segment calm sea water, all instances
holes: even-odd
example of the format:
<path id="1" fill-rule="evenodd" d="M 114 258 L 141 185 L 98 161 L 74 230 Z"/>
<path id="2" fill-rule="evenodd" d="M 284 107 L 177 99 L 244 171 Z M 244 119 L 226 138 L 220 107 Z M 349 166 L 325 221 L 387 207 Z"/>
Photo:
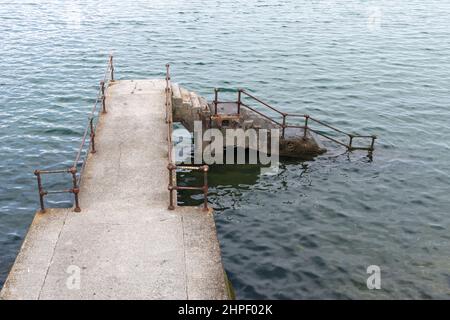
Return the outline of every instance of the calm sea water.
<path id="1" fill-rule="evenodd" d="M 109 52 L 114 51 L 118 79 L 162 77 L 166 62 L 172 63 L 173 80 L 209 98 L 215 86 L 230 88 L 244 87 L 284 110 L 308 113 L 346 130 L 379 135 L 373 162 L 357 151 L 349 156 L 337 148 L 311 162 L 284 161 L 277 176 L 260 176 L 256 166 L 216 166 L 211 171 L 211 202 L 217 213 L 216 219 L 225 267 L 239 298 L 450 298 L 450 203 L 449 190 L 450 160 L 449 143 L 450 3 L 443 1 L 362 1 L 252 0 L 226 1 L 192 0 L 114 1 L 106 3 L 95 1 L 25 1 L 15 2 L 0 0 L 0 287 L 12 264 L 36 209 L 38 200 L 33 170 L 71 164 Z M 368 290 L 366 269 L 370 264 L 381 267 L 381 290 Z M 51 206 L 70 206 L 70 197 L 52 198 Z M 199 196 L 184 194 L 181 200 L 186 203 L 198 203 Z M 184 177 L 185 184 L 195 178 Z"/>

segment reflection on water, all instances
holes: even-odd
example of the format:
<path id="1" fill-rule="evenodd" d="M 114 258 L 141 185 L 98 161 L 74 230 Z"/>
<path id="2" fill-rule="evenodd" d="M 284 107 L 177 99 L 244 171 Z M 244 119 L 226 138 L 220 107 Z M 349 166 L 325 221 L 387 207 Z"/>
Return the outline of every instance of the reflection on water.
<path id="1" fill-rule="evenodd" d="M 449 194 L 450 163 L 448 90 L 450 45 L 448 38 L 450 7 L 445 1 L 378 1 L 240 0 L 236 1 L 176 0 L 154 1 L 115 1 L 106 5 L 92 0 L 69 1 L 50 0 L 0 1 L 0 285 L 4 280 L 39 203 L 33 169 L 71 165 L 109 53 L 114 50 L 117 78 L 133 79 L 163 76 L 165 63 L 171 63 L 173 81 L 211 99 L 214 87 L 247 89 L 271 104 L 288 112 L 307 113 L 347 131 L 379 135 L 373 163 L 362 153 L 344 154 L 342 149 L 334 149 L 312 162 L 284 161 L 277 176 L 260 176 L 258 166 L 214 166 L 210 173 L 211 193 L 210 200 L 217 213 L 217 225 L 225 266 L 239 298 L 448 298 L 450 277 Z M 381 266 L 382 290 L 369 291 L 366 286 L 366 267 L 373 264 Z M 71 197 L 51 198 L 48 206 L 69 206 Z M 180 199 L 184 204 L 199 203 L 201 196 L 185 194 Z M 183 176 L 181 182 L 188 183 L 190 178 Z"/>
<path id="2" fill-rule="evenodd" d="M 424 223 L 418 217 L 421 210 L 419 205 L 412 212 L 405 208 L 404 220 L 399 225 L 391 209 L 409 203 L 408 193 L 388 196 L 390 190 L 383 184 L 397 169 L 386 164 L 382 154 L 372 162 L 365 153 L 353 152 L 318 157 L 315 161 L 304 162 L 283 158 L 278 175 L 272 176 L 262 176 L 258 165 L 212 165 L 209 175 L 210 188 L 209 199 L 216 212 L 217 228 L 227 271 L 239 298 L 268 298 L 281 299 L 304 298 L 418 298 L 444 297 L 448 296 L 448 275 L 444 269 L 436 274 L 440 266 L 449 266 L 449 259 L 445 256 L 429 260 L 430 253 L 448 248 L 450 238 L 441 223 Z M 371 291 L 366 288 L 367 267 L 374 264 L 381 266 L 383 291 Z M 180 205 L 201 205 L 203 194 L 189 191 L 182 191 L 179 198 Z M 201 185 L 203 177 L 195 172 L 184 172 L 177 175 L 181 185 Z M 425 205 L 420 199 L 415 203 Z"/>

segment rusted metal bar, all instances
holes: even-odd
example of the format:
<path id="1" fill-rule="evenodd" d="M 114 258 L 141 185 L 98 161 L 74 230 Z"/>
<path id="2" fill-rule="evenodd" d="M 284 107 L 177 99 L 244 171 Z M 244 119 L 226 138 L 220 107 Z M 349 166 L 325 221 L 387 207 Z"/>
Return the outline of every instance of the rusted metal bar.
<path id="1" fill-rule="evenodd" d="M 190 166 L 182 165 L 178 165 L 177 164 L 176 169 L 193 170 L 203 170 L 203 166 Z"/>
<path id="2" fill-rule="evenodd" d="M 316 119 L 309 116 L 308 116 L 310 120 L 311 120 L 322 125 L 335 131 L 341 133 L 345 135 L 349 135 L 348 133 L 336 128 L 321 121 Z"/>
<path id="3" fill-rule="evenodd" d="M 74 167 L 76 168 L 81 157 L 81 156 L 86 140 L 89 128 L 89 126 L 86 126 L 82 139 L 82 141 L 79 148 L 78 152 L 75 158 L 75 160 L 73 166 Z"/>
<path id="4" fill-rule="evenodd" d="M 169 205 L 168 209 L 170 210 L 174 210 L 175 209 L 174 198 L 174 193 L 173 195 L 174 190 L 176 190 L 173 184 L 173 172 L 176 168 L 173 164 L 169 163 L 168 167 L 167 167 L 169 171 L 169 184 L 168 188 L 169 192 Z"/>
<path id="5" fill-rule="evenodd" d="M 279 122 L 262 113 L 255 109 L 251 107 L 244 103 L 241 103 L 241 106 L 243 106 L 248 109 L 253 111 L 267 119 L 272 122 L 276 124 L 281 127 L 282 127 L 282 124 Z"/>
<path id="6" fill-rule="evenodd" d="M 72 189 L 63 189 L 65 190 L 60 190 L 46 191 L 46 194 L 56 194 L 67 193 L 71 193 L 73 192 Z"/>
<path id="7" fill-rule="evenodd" d="M 166 76 L 165 78 L 166 82 L 166 86 L 165 90 L 166 100 L 165 104 L 166 108 L 166 123 L 171 123 L 172 121 L 172 94 L 170 70 L 170 64 L 166 64 Z"/>
<path id="8" fill-rule="evenodd" d="M 258 98 L 257 98 L 246 91 L 244 90 L 240 91 L 243 93 L 254 100 L 260 103 L 274 111 L 282 115 L 283 115 L 283 112 L 282 112 L 263 101 Z"/>
<path id="9" fill-rule="evenodd" d="M 208 175 L 209 167 L 208 165 L 204 165 L 203 167 L 204 179 L 203 191 L 204 195 L 204 202 L 203 211 L 208 211 Z"/>
<path id="10" fill-rule="evenodd" d="M 173 191 L 178 190 L 201 191 L 203 191 L 204 198 L 203 205 L 203 210 L 208 212 L 208 192 L 209 188 L 208 183 L 208 179 L 207 175 L 209 170 L 209 165 L 197 166 L 178 166 L 171 164 L 168 165 L 169 175 L 169 187 L 168 187 L 170 194 L 170 199 L 169 210 L 174 210 L 175 206 L 174 205 L 174 200 Z M 203 171 L 204 179 L 204 185 L 199 187 L 195 186 L 178 186 L 173 184 L 173 172 L 178 169 L 193 170 Z"/>
<path id="11" fill-rule="evenodd" d="M 44 197 L 46 194 L 46 193 L 43 188 L 42 183 L 41 177 L 41 173 L 39 170 L 35 170 L 34 173 L 36 175 L 37 179 L 38 189 L 40 201 L 40 206 L 41 210 L 40 211 L 41 213 L 45 213 L 45 210 Z"/>
<path id="12" fill-rule="evenodd" d="M 176 190 L 203 190 L 204 188 L 203 186 L 199 187 L 191 186 L 173 186 L 173 189 Z"/>
<path id="13" fill-rule="evenodd" d="M 105 82 L 103 81 L 100 82 L 101 94 L 102 109 L 102 113 L 104 114 L 107 113 L 106 109 L 106 105 L 105 88 Z"/>
<path id="14" fill-rule="evenodd" d="M 218 99 L 218 94 L 219 90 L 218 88 L 214 88 L 214 95 L 215 93 L 214 101 L 215 111 L 215 115 L 217 115 L 217 111 Z"/>
<path id="15" fill-rule="evenodd" d="M 237 111 L 238 115 L 240 115 L 241 99 L 241 97 L 242 89 L 238 89 L 238 94 L 237 107 Z"/>
<path id="16" fill-rule="evenodd" d="M 165 119 L 166 123 L 169 123 L 170 119 L 169 114 L 169 110 L 168 93 L 167 89 L 166 87 L 166 91 L 165 108 Z"/>
<path id="17" fill-rule="evenodd" d="M 172 163 L 172 144 L 172 128 L 170 124 L 171 123 L 169 123 L 167 131 L 168 136 L 167 141 L 168 139 L 168 157 L 169 163 Z"/>
<path id="18" fill-rule="evenodd" d="M 91 153 L 96 153 L 95 144 L 95 132 L 93 123 L 93 119 L 94 118 L 90 117 L 90 137 Z"/>
<path id="19" fill-rule="evenodd" d="M 352 150 L 353 137 L 350 133 L 349 135 L 349 143 L 347 148 L 349 149 L 347 150 Z"/>
<path id="20" fill-rule="evenodd" d="M 372 139 L 369 151 L 369 155 L 371 155 L 374 150 L 374 147 L 375 141 L 377 138 L 376 136 L 372 136 Z"/>
<path id="21" fill-rule="evenodd" d="M 308 116 L 310 115 L 305 115 L 305 119 L 304 130 L 304 139 L 306 139 L 308 127 L 308 121 L 310 117 Z"/>
<path id="22" fill-rule="evenodd" d="M 114 81 L 114 72 L 113 57 L 114 56 L 110 55 L 110 62 L 109 60 L 110 68 L 110 80 L 113 81 Z"/>
<path id="23" fill-rule="evenodd" d="M 282 137 L 284 140 L 285 135 L 286 121 L 286 114 L 283 114 L 282 130 Z"/>
<path id="24" fill-rule="evenodd" d="M 336 143 L 345 147 L 348 147 L 348 145 L 340 141 L 330 137 L 324 134 L 319 132 L 319 131 L 311 129 L 312 128 L 308 128 L 310 131 L 315 133 Z"/>
<path id="25" fill-rule="evenodd" d="M 95 102 L 92 108 L 89 116 L 89 120 L 85 128 L 78 151 L 72 166 L 70 169 L 48 170 L 36 170 L 35 175 L 37 176 L 40 200 L 41 211 L 45 212 L 44 201 L 44 196 L 50 194 L 63 193 L 70 192 L 74 194 L 75 202 L 75 211 L 79 213 L 80 209 L 78 194 L 79 192 L 79 186 L 81 179 L 82 173 L 86 163 L 86 157 L 83 161 L 79 175 L 79 179 L 77 182 L 77 169 L 88 135 L 90 136 L 90 144 L 92 153 L 96 152 L 95 145 L 95 129 L 93 121 L 99 102 L 102 101 L 102 109 L 103 113 L 106 113 L 105 97 L 105 83 L 109 70 L 111 79 L 114 82 L 114 73 L 113 56 L 110 55 L 108 64 L 105 70 L 104 79 L 100 84 Z M 72 189 L 63 190 L 45 191 L 42 185 L 42 174 L 56 174 L 58 173 L 72 173 L 72 182 L 73 186 Z"/>
<path id="26" fill-rule="evenodd" d="M 169 112 L 168 110 L 169 108 L 167 100 L 167 96 L 166 98 L 165 107 L 165 122 L 168 123 L 169 123 Z"/>
<path id="27" fill-rule="evenodd" d="M 273 107 L 267 103 L 254 96 L 243 89 L 238 89 L 238 114 L 240 111 L 240 107 L 243 106 L 262 116 L 272 122 L 276 124 L 282 128 L 282 133 L 281 137 L 284 138 L 285 136 L 285 129 L 290 127 L 295 128 L 302 128 L 304 131 L 304 138 L 306 139 L 308 129 L 328 139 L 346 147 L 350 150 L 362 149 L 365 150 L 373 150 L 376 137 L 372 136 L 356 135 L 350 134 L 334 127 L 324 122 L 311 117 L 309 115 L 290 113 L 284 113 Z M 281 123 L 251 107 L 241 101 L 241 96 L 242 92 L 244 94 L 274 111 L 282 115 L 283 119 Z M 325 134 L 309 128 L 308 123 L 309 120 L 313 121 L 332 130 L 348 136 L 350 140 L 348 145 Z M 371 146 L 367 148 L 356 148 L 352 146 L 353 138 L 371 138 L 372 140 Z M 286 116 L 293 117 L 305 117 L 305 122 L 304 126 L 286 125 Z M 216 115 L 217 113 L 217 105 L 218 103 L 217 94 L 214 101 L 216 108 Z"/>
<path id="28" fill-rule="evenodd" d="M 302 114 L 296 114 L 290 113 L 286 113 L 286 116 L 293 117 L 303 117 L 303 118 L 307 116 L 308 115 Z"/>
<path id="29" fill-rule="evenodd" d="M 72 192 L 74 195 L 75 204 L 75 208 L 74 211 L 76 212 L 80 212 L 81 210 L 79 203 L 79 198 L 78 196 L 79 192 L 79 188 L 77 183 L 77 179 L 76 177 L 77 171 L 76 167 L 72 167 L 70 170 L 71 175 L 72 173 L 72 177 L 73 187 Z"/>
<path id="30" fill-rule="evenodd" d="M 357 150 L 366 150 L 370 153 L 374 151 L 374 145 L 376 138 L 376 136 L 362 136 L 349 134 L 349 143 L 348 148 L 350 151 Z M 353 146 L 353 142 L 354 138 L 371 138 L 371 142 L 369 147 L 355 147 Z"/>
<path id="31" fill-rule="evenodd" d="M 172 106 L 171 95 L 170 72 L 170 65 L 166 63 L 166 87 L 165 89 L 166 101 L 165 105 L 166 109 L 167 135 L 168 147 L 168 164 L 167 168 L 169 172 L 169 182 L 168 186 L 169 194 L 169 203 L 168 210 L 174 210 L 176 206 L 174 190 L 201 190 L 204 194 L 204 201 L 203 210 L 209 210 L 207 205 L 208 201 L 207 195 L 208 191 L 208 186 L 207 173 L 209 169 L 208 165 L 200 166 L 177 166 L 172 163 L 172 136 L 171 138 L 172 130 Z M 204 183 L 202 187 L 177 186 L 175 180 L 177 169 L 194 170 L 202 170 L 204 173 Z M 219 89 L 215 88 L 215 97 L 214 101 L 215 107 L 215 113 L 217 114 L 218 93 Z"/>
<path id="32" fill-rule="evenodd" d="M 169 83 L 167 82 L 171 79 L 170 76 L 170 64 L 166 64 L 166 87 L 168 87 Z"/>
<path id="33" fill-rule="evenodd" d="M 40 174 L 50 174 L 65 173 L 70 172 L 70 169 L 61 169 L 59 170 L 37 170 L 35 171 L 39 171 Z"/>
<path id="34" fill-rule="evenodd" d="M 375 136 L 371 135 L 356 135 L 352 134 L 353 137 L 356 138 L 369 138 L 371 139 Z"/>
<path id="35" fill-rule="evenodd" d="M 167 167 L 169 171 L 169 182 L 168 186 L 169 194 L 169 203 L 168 210 L 175 210 L 174 195 L 174 191 L 176 190 L 174 184 L 174 172 L 177 168 L 172 163 L 172 141 L 171 137 L 172 131 L 171 110 L 170 106 L 171 102 L 170 89 L 171 85 L 170 84 L 170 65 L 166 63 L 166 85 L 165 92 L 166 100 L 165 104 L 166 110 L 166 123 L 168 124 L 167 129 L 168 153 L 168 159 L 169 163 Z"/>

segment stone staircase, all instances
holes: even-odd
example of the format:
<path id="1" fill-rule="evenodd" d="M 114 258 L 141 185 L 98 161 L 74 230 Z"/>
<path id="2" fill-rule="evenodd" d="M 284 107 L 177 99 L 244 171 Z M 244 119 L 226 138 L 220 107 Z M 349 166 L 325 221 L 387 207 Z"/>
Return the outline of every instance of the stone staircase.
<path id="1" fill-rule="evenodd" d="M 173 121 L 179 122 L 190 132 L 194 132 L 194 121 L 202 121 L 202 128 L 204 131 L 210 128 L 215 128 L 223 131 L 227 129 L 236 129 L 240 128 L 244 130 L 255 129 L 259 137 L 259 129 L 280 129 L 280 135 L 282 130 L 275 124 L 269 120 L 248 109 L 241 107 L 240 114 L 237 114 L 237 103 L 232 102 L 228 103 L 220 103 L 217 107 L 217 114 L 215 114 L 215 108 L 213 103 L 209 104 L 206 99 L 186 89 L 175 83 L 172 83 Z M 326 150 L 318 143 L 316 137 L 309 131 L 305 139 L 303 129 L 297 128 L 290 128 L 286 133 L 285 138 L 280 139 L 280 155 L 285 156 L 308 158 L 325 152 Z"/>
<path id="2" fill-rule="evenodd" d="M 198 95 L 194 92 L 190 92 L 190 91 L 174 83 L 172 86 L 172 96 L 174 108 L 174 112 L 173 116 L 174 122 L 181 122 L 188 131 L 192 132 L 194 128 L 193 125 L 194 121 L 203 121 L 210 117 L 211 113 L 210 108 L 206 99 Z"/>

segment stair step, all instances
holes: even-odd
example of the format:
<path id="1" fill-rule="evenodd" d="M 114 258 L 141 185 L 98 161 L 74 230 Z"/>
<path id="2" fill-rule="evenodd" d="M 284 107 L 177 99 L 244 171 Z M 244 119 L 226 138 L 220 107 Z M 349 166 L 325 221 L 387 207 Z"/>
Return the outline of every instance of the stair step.
<path id="1" fill-rule="evenodd" d="M 190 95 L 191 103 L 193 108 L 201 110 L 201 106 L 197 95 L 193 92 L 191 92 Z"/>
<path id="2" fill-rule="evenodd" d="M 190 95 L 189 91 L 184 88 L 180 87 L 180 90 L 183 104 L 192 106 L 191 102 Z"/>
<path id="3" fill-rule="evenodd" d="M 173 99 L 177 100 L 181 102 L 182 98 L 179 85 L 175 83 L 173 84 L 172 85 L 172 95 Z"/>
<path id="4" fill-rule="evenodd" d="M 206 99 L 200 96 L 198 99 L 199 99 L 200 105 L 202 109 L 202 111 L 208 111 L 208 112 L 210 111 L 208 103 Z"/>
<path id="5" fill-rule="evenodd" d="M 200 120 L 201 118 L 201 114 L 200 116 L 201 110 L 201 108 L 200 103 L 198 99 L 198 97 L 195 93 L 191 92 L 190 94 L 192 107 L 191 109 L 191 113 L 194 120 L 195 121 Z"/>
<path id="6" fill-rule="evenodd" d="M 252 120 L 244 120 L 243 127 L 244 131 L 245 130 L 252 128 L 253 126 L 254 121 Z"/>

